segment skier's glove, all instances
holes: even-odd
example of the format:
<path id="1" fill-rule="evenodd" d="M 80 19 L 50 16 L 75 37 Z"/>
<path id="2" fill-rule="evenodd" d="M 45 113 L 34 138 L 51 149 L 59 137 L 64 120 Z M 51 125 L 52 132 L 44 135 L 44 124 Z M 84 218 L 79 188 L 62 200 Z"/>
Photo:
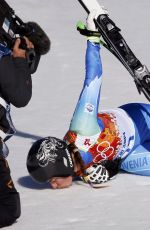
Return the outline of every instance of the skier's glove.
<path id="1" fill-rule="evenodd" d="M 99 164 L 95 164 L 86 169 L 86 176 L 84 176 L 82 177 L 83 181 L 84 181 L 92 185 L 92 187 L 97 187 L 99 183 L 100 184 L 106 182 L 109 180 L 109 174 L 107 170 L 103 165 Z"/>
<path id="2" fill-rule="evenodd" d="M 107 170 L 109 173 L 109 178 L 112 179 L 117 173 L 118 175 L 118 173 L 120 169 L 121 162 L 121 158 L 118 158 L 114 160 L 105 160 L 102 162 L 101 163 Z"/>

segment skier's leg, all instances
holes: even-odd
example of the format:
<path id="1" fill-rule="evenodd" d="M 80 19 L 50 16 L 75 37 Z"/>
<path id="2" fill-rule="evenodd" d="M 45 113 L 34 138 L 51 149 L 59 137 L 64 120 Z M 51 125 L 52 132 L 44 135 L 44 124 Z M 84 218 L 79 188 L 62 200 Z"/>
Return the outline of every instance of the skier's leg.
<path id="1" fill-rule="evenodd" d="M 146 142 L 142 145 L 140 145 L 135 148 L 131 153 L 130 155 L 126 157 L 126 158 L 121 165 L 121 169 L 130 173 L 141 175 L 150 176 L 150 142 Z"/>
<path id="2" fill-rule="evenodd" d="M 102 66 L 99 52 L 100 48 L 99 44 L 91 43 L 93 42 L 88 41 L 87 43 L 86 60 L 86 73 L 85 78 L 84 85 L 79 98 L 70 126 L 70 130 L 84 136 L 91 136 L 96 134 L 100 132 L 101 127 L 99 125 L 97 121 L 97 117 L 99 101 L 100 90 L 102 79 Z"/>
<path id="3" fill-rule="evenodd" d="M 127 104 L 120 107 L 125 110 L 129 115 L 133 121 L 135 126 L 135 143 L 132 152 L 126 157 L 121 166 L 121 170 L 122 169 L 128 172 L 141 175 L 149 175 L 150 177 L 150 106 L 149 104 L 137 103 L 130 103 L 132 104 Z"/>
<path id="4" fill-rule="evenodd" d="M 150 106 L 149 104 L 139 103 L 129 103 L 131 104 L 127 104 L 120 107 L 125 110 L 129 115 L 134 123 L 136 132 L 135 137 L 135 143 L 134 148 L 138 146 L 139 145 L 144 145 L 142 144 L 146 142 L 150 144 Z"/>
<path id="5" fill-rule="evenodd" d="M 20 215 L 21 211 L 20 204 L 20 199 L 19 194 L 16 190 L 13 183 L 12 179 L 11 179 L 9 167 L 7 162 L 0 153 L 0 228 L 3 227 L 13 224 Z"/>

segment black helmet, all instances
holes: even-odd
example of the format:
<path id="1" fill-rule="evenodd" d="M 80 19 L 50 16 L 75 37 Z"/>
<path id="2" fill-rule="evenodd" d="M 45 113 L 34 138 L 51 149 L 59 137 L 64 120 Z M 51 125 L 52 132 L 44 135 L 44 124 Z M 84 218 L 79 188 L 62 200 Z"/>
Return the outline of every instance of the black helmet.
<path id="1" fill-rule="evenodd" d="M 74 173 L 74 169 L 72 157 L 67 148 L 67 144 L 63 141 L 57 138 L 53 137 L 47 137 L 37 141 L 34 143 L 29 151 L 27 158 L 27 168 L 32 178 L 38 182 L 42 183 L 46 182 L 52 178 L 53 177 L 64 177 L 75 174 Z"/>

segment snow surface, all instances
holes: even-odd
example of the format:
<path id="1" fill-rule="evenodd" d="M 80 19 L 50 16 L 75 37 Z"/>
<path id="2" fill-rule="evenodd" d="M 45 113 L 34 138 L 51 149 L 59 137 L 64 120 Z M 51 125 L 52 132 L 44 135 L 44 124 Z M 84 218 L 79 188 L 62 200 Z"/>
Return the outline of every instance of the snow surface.
<path id="1" fill-rule="evenodd" d="M 90 229 L 99 230 L 132 230 L 130 229 L 146 230 L 150 229 L 150 178 L 127 174 L 119 174 L 115 180 L 111 182 L 109 187 L 101 189 L 93 189 L 85 185 L 79 185 L 76 181 L 71 188 L 60 190 L 52 190 L 46 185 L 39 185 L 32 181 L 26 169 L 26 157 L 31 144 L 40 137 L 44 137 L 50 135 L 62 138 L 68 128 L 71 117 L 79 95 L 84 77 L 84 57 L 86 45 L 85 38 L 79 35 L 75 28 L 76 23 L 79 19 L 85 21 L 86 15 L 77 0 L 7 0 L 15 10 L 17 15 L 26 21 L 30 20 L 37 21 L 47 32 L 51 39 L 52 43 L 51 52 L 42 58 L 40 65 L 37 72 L 33 78 L 33 96 L 28 106 L 22 109 L 17 109 L 12 106 L 12 117 L 18 132 L 8 143 L 10 150 L 10 154 L 8 159 L 16 187 L 20 193 L 22 206 L 22 214 L 18 221 L 12 226 L 7 228 L 13 230 L 57 230 L 61 229 L 66 230 L 92 230 Z M 102 0 L 101 4 L 108 8 L 111 17 L 122 30 L 122 34 L 138 58 L 150 68 L 150 0 Z M 112 108 L 128 102 L 148 102 L 143 95 L 139 95 L 131 77 L 121 64 L 103 48 L 102 51 L 104 74 L 102 94 L 100 108 Z"/>

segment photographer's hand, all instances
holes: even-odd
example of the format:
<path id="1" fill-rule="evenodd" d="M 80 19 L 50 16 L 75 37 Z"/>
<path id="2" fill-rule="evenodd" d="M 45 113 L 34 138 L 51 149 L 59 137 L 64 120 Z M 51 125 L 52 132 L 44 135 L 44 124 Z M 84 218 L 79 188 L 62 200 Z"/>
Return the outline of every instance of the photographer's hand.
<path id="1" fill-rule="evenodd" d="M 19 47 L 21 43 L 21 42 L 20 38 L 17 38 L 14 45 L 12 53 L 13 57 L 17 58 L 16 57 L 26 58 L 26 50 L 23 49 Z M 32 42 L 30 42 L 28 38 L 24 37 L 24 38 L 26 42 L 27 49 L 31 49 L 35 47 L 34 46 Z"/>

